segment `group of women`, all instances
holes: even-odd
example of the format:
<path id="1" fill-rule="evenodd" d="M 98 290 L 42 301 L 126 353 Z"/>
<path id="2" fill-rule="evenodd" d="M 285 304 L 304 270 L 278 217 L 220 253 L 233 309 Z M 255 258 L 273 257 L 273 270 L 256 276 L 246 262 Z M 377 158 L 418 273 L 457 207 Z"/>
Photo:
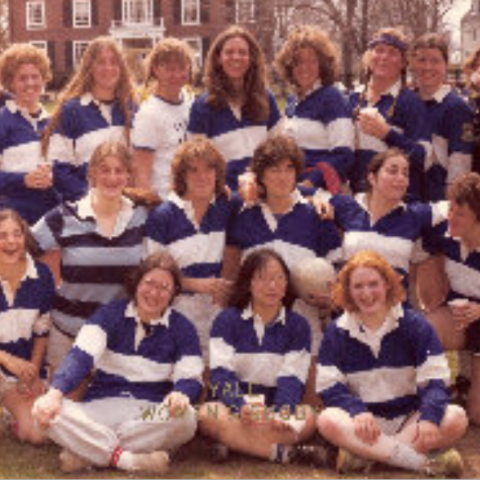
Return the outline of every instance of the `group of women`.
<path id="1" fill-rule="evenodd" d="M 292 89 L 283 117 L 267 84 L 265 58 L 255 38 L 244 28 L 231 27 L 218 36 L 207 53 L 203 93 L 195 99 L 187 85 L 193 73 L 193 55 L 185 42 L 167 37 L 147 57 L 147 98 L 139 104 L 121 51 L 112 39 L 98 38 L 90 44 L 75 75 L 60 95 L 50 119 L 40 103 L 41 94 L 50 74 L 47 56 L 30 45 L 13 45 L 0 56 L 0 79 L 8 95 L 0 114 L 0 282 L 0 401 L 13 417 L 12 426 L 20 439 L 40 443 L 50 437 L 63 448 L 60 458 L 63 471 L 110 465 L 128 471 L 165 472 L 171 452 L 192 438 L 197 428 L 215 442 L 215 458 L 227 459 L 229 449 L 282 463 L 305 460 L 346 473 L 380 462 L 429 474 L 459 475 L 463 467 L 460 455 L 454 448 L 433 456 L 428 452 L 447 448 L 464 434 L 468 422 L 465 410 L 448 402 L 449 371 L 442 347 L 472 350 L 472 386 L 467 406 L 469 420 L 480 424 L 480 364 L 478 360 L 480 313 L 480 175 L 471 172 L 474 134 L 472 109 L 444 83 L 448 61 L 447 45 L 438 35 L 426 35 L 413 43 L 411 61 L 416 89 L 406 87 L 408 43 L 397 29 L 380 30 L 365 53 L 365 88 L 348 99 L 335 86 L 337 54 L 327 36 L 314 27 L 294 28 L 276 58 L 277 70 Z M 312 295 L 307 306 L 293 288 L 290 272 L 305 260 L 321 257 L 341 268 L 331 295 Z M 410 270 L 419 261 L 420 305 L 427 314 L 412 309 L 419 301 L 408 301 Z M 445 295 L 428 292 L 425 280 L 434 267 L 445 277 Z M 322 333 L 319 311 L 327 306 L 336 318 Z M 305 444 L 317 432 L 337 447 Z M 314 392 L 326 408 L 315 411 L 308 392 Z M 58 287 L 45 263 L 53 267 Z"/>

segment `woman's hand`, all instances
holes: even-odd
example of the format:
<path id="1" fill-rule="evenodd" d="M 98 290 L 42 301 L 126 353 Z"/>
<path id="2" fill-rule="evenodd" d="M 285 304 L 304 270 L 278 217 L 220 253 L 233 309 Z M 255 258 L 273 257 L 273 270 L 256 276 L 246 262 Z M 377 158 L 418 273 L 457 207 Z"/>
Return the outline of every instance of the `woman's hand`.
<path id="1" fill-rule="evenodd" d="M 169 408 L 169 410 L 171 417 L 176 418 L 180 417 L 184 415 L 185 411 L 190 404 L 190 399 L 184 394 L 177 391 L 173 391 L 165 397 L 164 402 Z"/>
<path id="2" fill-rule="evenodd" d="M 34 170 L 25 175 L 24 182 L 27 188 L 34 189 L 46 189 L 51 187 L 53 178 L 51 166 L 47 164 L 41 164 Z"/>
<path id="3" fill-rule="evenodd" d="M 429 452 L 437 446 L 440 439 L 440 428 L 435 424 L 431 422 L 427 421 L 419 421 L 417 424 L 417 428 L 416 435 L 413 441 L 413 446 L 417 452 L 424 454 Z"/>
<path id="4" fill-rule="evenodd" d="M 4 360 L 3 364 L 7 370 L 17 377 L 20 383 L 29 386 L 38 376 L 38 368 L 34 363 L 12 355 L 8 355 Z"/>
<path id="5" fill-rule="evenodd" d="M 334 220 L 335 214 L 334 208 L 329 202 L 322 199 L 317 196 L 312 196 L 310 201 L 315 208 L 318 215 L 324 220 Z"/>
<path id="6" fill-rule="evenodd" d="M 203 293 L 211 296 L 213 303 L 219 305 L 226 305 L 231 291 L 232 286 L 232 282 L 221 278 L 209 278 L 207 279 L 202 279 L 203 284 L 201 293 Z"/>
<path id="7" fill-rule="evenodd" d="M 372 136 L 377 138 L 381 140 L 385 139 L 390 130 L 390 127 L 382 116 L 377 112 L 364 112 L 360 111 L 359 122 L 361 130 L 364 134 Z"/>
<path id="8" fill-rule="evenodd" d="M 457 330 L 463 330 L 467 328 L 472 323 L 480 319 L 480 303 L 469 301 L 464 304 L 460 305 L 456 304 L 451 304 L 450 308 L 455 321 Z"/>
<path id="9" fill-rule="evenodd" d="M 239 176 L 238 181 L 238 192 L 240 197 L 247 206 L 251 206 L 258 202 L 258 186 L 256 182 L 256 177 L 253 172 L 247 171 Z"/>
<path id="10" fill-rule="evenodd" d="M 63 399 L 63 393 L 59 390 L 51 388 L 47 393 L 37 399 L 33 405 L 32 416 L 40 428 L 45 429 L 49 427 L 51 422 L 60 412 Z"/>
<path id="11" fill-rule="evenodd" d="M 354 430 L 355 434 L 362 442 L 367 444 L 372 445 L 376 443 L 381 433 L 378 423 L 373 415 L 369 412 L 365 412 L 360 414 L 353 417 Z"/>

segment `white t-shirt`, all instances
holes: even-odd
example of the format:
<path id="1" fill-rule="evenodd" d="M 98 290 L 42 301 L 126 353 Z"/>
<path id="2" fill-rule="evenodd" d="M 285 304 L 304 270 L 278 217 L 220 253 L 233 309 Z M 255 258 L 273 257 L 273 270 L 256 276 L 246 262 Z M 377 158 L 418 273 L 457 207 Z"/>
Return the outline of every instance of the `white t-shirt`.
<path id="1" fill-rule="evenodd" d="M 153 167 L 151 186 L 162 198 L 166 198 L 171 189 L 170 167 L 175 152 L 178 146 L 186 140 L 186 129 L 192 103 L 192 99 L 182 94 L 182 99 L 180 103 L 172 103 L 153 94 L 142 103 L 135 117 L 133 132 L 133 144 L 135 148 L 152 151 L 155 153 Z"/>

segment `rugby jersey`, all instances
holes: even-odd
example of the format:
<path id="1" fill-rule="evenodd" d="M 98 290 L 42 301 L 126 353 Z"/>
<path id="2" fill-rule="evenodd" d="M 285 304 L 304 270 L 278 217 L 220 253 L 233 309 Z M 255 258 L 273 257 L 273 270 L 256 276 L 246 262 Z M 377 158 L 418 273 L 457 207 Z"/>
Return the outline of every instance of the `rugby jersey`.
<path id="1" fill-rule="evenodd" d="M 313 185 L 325 187 L 322 172 L 315 168 L 319 162 L 324 162 L 333 167 L 341 179 L 345 181 L 353 164 L 353 125 L 350 112 L 345 97 L 333 86 L 323 86 L 319 84 L 301 100 L 293 96 L 289 97 L 285 113 L 287 117 L 285 124 L 285 133 L 294 138 L 305 154 L 305 162 L 306 172 L 301 176 L 301 180 L 309 179 Z"/>
<path id="2" fill-rule="evenodd" d="M 473 113 L 467 103 L 446 85 L 436 92 L 432 99 L 424 101 L 426 107 L 427 117 L 432 133 L 432 145 L 429 149 L 426 161 L 426 172 L 424 177 L 425 187 L 425 199 L 431 201 L 444 200 L 446 196 L 446 187 L 451 184 L 463 174 L 471 171 L 472 163 L 473 139 Z"/>
<path id="3" fill-rule="evenodd" d="M 354 165 L 351 170 L 350 180 L 353 191 L 357 192 L 366 190 L 366 175 L 368 164 L 375 154 L 382 152 L 392 147 L 397 147 L 407 154 L 410 161 L 410 181 L 408 193 L 411 199 L 420 199 L 422 192 L 422 181 L 424 174 L 426 147 L 430 141 L 429 132 L 426 120 L 425 106 L 419 97 L 412 91 L 401 87 L 402 83 L 398 82 L 383 94 L 374 106 L 384 118 L 391 128 L 385 139 L 381 140 L 375 137 L 363 133 L 357 122 L 356 127 L 356 147 Z M 357 107 L 364 108 L 369 106 L 366 100 L 360 105 L 362 95 L 358 92 L 354 92 L 350 97 L 350 106 L 353 112 Z"/>
<path id="4" fill-rule="evenodd" d="M 98 307 L 112 300 L 125 297 L 124 282 L 126 277 L 140 262 L 144 255 L 144 233 L 147 211 L 142 207 L 135 207 L 130 200 L 122 197 L 122 206 L 112 238 L 108 238 L 99 230 L 92 207 L 92 190 L 87 196 L 75 203 L 66 203 L 51 211 L 33 227 L 33 234 L 43 252 L 59 248 L 61 255 L 61 263 L 60 270 L 62 281 L 55 300 L 52 315 L 54 325 L 66 335 L 74 337 L 86 319 L 92 315 Z"/>
<path id="5" fill-rule="evenodd" d="M 187 395 L 192 403 L 197 400 L 201 391 L 201 378 L 203 367 L 197 335 L 193 326 L 184 316 L 172 309 L 167 309 L 163 316 L 152 321 L 147 334 L 133 303 L 125 299 L 113 302 L 100 308 L 81 329 L 73 346 L 53 378 L 52 386 L 66 394 L 75 389 L 95 366 L 95 376 L 86 393 L 84 401 L 116 397 L 129 397 L 159 403 L 172 391 L 177 391 Z"/>
<path id="6" fill-rule="evenodd" d="M 316 390 L 326 407 L 338 407 L 349 413 L 352 417 L 365 412 L 371 412 L 374 416 L 393 421 L 419 411 L 421 420 L 431 421 L 439 426 L 443 418 L 449 398 L 447 390 L 450 374 L 447 360 L 433 328 L 420 313 L 397 306 L 391 309 L 382 328 L 381 338 L 371 341 L 356 315 L 346 312 L 336 320 L 328 325 L 320 348 L 317 367 Z"/>
<path id="7" fill-rule="evenodd" d="M 401 203 L 374 223 L 368 208 L 367 194 L 362 193 L 352 197 L 344 195 L 331 196 L 328 192 L 322 192 L 321 196 L 325 199 L 329 199 L 330 203 L 334 208 L 335 221 L 343 232 L 342 251 L 343 261 L 347 261 L 356 253 L 361 250 L 372 250 L 383 256 L 402 276 L 405 286 L 408 287 L 408 275 L 410 264 L 414 259 L 415 243 L 419 240 L 446 217 L 447 211 L 447 206 L 445 202 L 434 204 L 424 204 L 419 202 Z"/>
<path id="8" fill-rule="evenodd" d="M 86 194 L 87 186 L 87 168 L 90 157 L 97 146 L 106 140 L 128 142 L 124 135 L 124 128 L 126 120 L 118 101 L 108 104 L 98 101 L 90 94 L 85 94 L 81 97 L 68 100 L 62 107 L 59 124 L 51 137 L 47 154 L 49 160 L 54 164 L 54 176 L 55 186 L 65 200 L 75 200 Z M 132 105 L 132 111 L 136 108 Z"/>
<path id="9" fill-rule="evenodd" d="M 54 281 L 50 271 L 44 264 L 34 261 L 28 254 L 26 271 L 14 296 L 8 283 L 0 279 L 0 350 L 27 361 L 31 360 L 35 338 L 47 337 L 50 329 L 50 312 L 53 302 L 55 291 Z M 0 372 L 13 378 L 13 374 L 4 367 L 0 365 Z"/>
<path id="10" fill-rule="evenodd" d="M 28 188 L 25 184 L 26 174 L 35 170 L 39 165 L 46 163 L 41 154 L 41 137 L 49 119 L 47 112 L 42 108 L 38 117 L 32 116 L 18 107 L 14 100 L 9 99 L 4 107 L 0 109 L 0 207 L 14 209 L 30 224 L 34 223 L 44 214 L 58 204 L 58 198 L 53 188 L 43 189 Z"/>
<path id="11" fill-rule="evenodd" d="M 264 202 L 248 207 L 243 208 L 233 221 L 228 231 L 227 244 L 238 247 L 242 252 L 243 259 L 253 251 L 263 248 L 271 248 L 281 255 L 290 269 L 300 261 L 306 258 L 324 257 L 333 263 L 340 258 L 340 237 L 333 222 L 321 219 L 315 208 L 296 191 L 292 193 L 293 204 L 289 212 L 277 217 L 271 211 L 268 205 Z"/>
<path id="12" fill-rule="evenodd" d="M 232 206 L 230 201 L 223 195 L 218 196 L 212 200 L 199 225 L 195 221 L 193 208 L 190 202 L 179 197 L 176 193 L 172 192 L 168 197 L 168 201 L 163 203 L 150 213 L 146 226 L 149 253 L 160 250 L 165 250 L 174 258 L 186 277 L 193 278 L 200 278 L 219 277 L 221 270 L 225 247 L 225 241 L 227 225 L 232 214 Z"/>
<path id="13" fill-rule="evenodd" d="M 207 103 L 208 93 L 204 94 L 194 101 L 191 111 L 187 131 L 191 135 L 203 135 L 212 140 L 224 157 L 227 164 L 226 179 L 228 186 L 235 191 L 238 187 L 238 176 L 243 173 L 253 157 L 254 150 L 263 141 L 267 139 L 269 133 L 279 123 L 280 115 L 275 99 L 271 93 L 267 91 L 270 112 L 266 122 L 256 122 L 249 120 L 242 114 L 242 118 L 238 119 L 234 114 L 229 106 L 222 108 L 216 108 Z"/>
<path id="14" fill-rule="evenodd" d="M 210 338 L 210 379 L 212 395 L 226 405 L 237 411 L 245 404 L 244 394 L 264 394 L 266 406 L 274 406 L 277 411 L 288 406 L 292 412 L 301 401 L 311 359 L 310 350 L 310 329 L 305 319 L 296 313 L 282 309 L 278 317 L 266 325 L 260 319 L 256 319 L 250 306 L 242 311 L 235 308 L 228 308 L 221 312 L 214 322 Z"/>

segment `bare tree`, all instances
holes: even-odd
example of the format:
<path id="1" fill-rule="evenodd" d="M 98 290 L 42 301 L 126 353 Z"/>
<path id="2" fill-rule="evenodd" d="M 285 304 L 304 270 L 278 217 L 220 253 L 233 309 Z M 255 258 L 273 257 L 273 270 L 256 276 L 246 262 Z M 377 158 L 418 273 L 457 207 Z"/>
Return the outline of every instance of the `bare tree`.
<path id="1" fill-rule="evenodd" d="M 0 0 L 0 51 L 2 51 L 8 46 L 9 42 L 8 14 L 8 0 Z"/>

